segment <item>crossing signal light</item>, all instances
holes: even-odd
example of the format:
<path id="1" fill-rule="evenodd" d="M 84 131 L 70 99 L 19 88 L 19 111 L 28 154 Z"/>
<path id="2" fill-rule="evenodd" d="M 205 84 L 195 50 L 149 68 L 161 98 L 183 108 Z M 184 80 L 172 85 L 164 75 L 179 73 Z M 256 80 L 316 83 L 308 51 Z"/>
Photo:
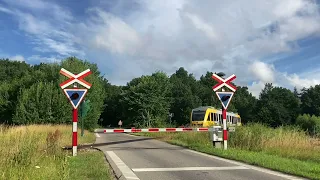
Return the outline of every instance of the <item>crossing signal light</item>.
<path id="1" fill-rule="evenodd" d="M 79 94 L 76 92 L 74 93 L 70 96 L 71 100 L 75 100 L 79 98 Z"/>
<path id="2" fill-rule="evenodd" d="M 77 108 L 81 102 L 87 92 L 87 89 L 64 89 L 64 91 L 69 100 L 72 105 L 74 109 L 78 109 Z"/>
<path id="3" fill-rule="evenodd" d="M 224 101 L 228 100 L 230 97 L 229 95 L 226 95 L 222 97 L 221 100 Z"/>
<path id="4" fill-rule="evenodd" d="M 227 108 L 234 94 L 234 92 L 216 92 L 217 95 L 221 103 L 224 108 L 224 109 L 228 109 Z"/>

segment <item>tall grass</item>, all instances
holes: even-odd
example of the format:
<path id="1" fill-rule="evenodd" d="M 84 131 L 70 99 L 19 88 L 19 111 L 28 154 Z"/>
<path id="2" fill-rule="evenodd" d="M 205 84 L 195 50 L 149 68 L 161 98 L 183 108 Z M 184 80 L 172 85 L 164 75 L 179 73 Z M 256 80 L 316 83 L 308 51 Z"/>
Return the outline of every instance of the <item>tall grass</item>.
<path id="1" fill-rule="evenodd" d="M 291 158 L 302 160 L 309 160 L 317 162 L 320 162 L 320 141 L 309 136 L 303 131 L 297 128 L 291 127 L 280 127 L 275 129 L 259 124 L 249 124 L 242 127 L 238 127 L 234 133 L 230 133 L 230 138 L 229 143 L 230 147 L 240 149 L 254 151 L 264 152 L 268 154 L 278 155 L 282 157 Z"/>
<path id="2" fill-rule="evenodd" d="M 320 140 L 312 138 L 303 131 L 296 128 L 290 127 L 280 127 L 275 129 L 265 126 L 261 124 L 249 124 L 241 127 L 237 127 L 235 132 L 229 132 L 228 144 L 228 148 L 238 149 L 259 152 L 263 152 L 269 154 L 287 158 L 291 158 L 301 160 L 307 160 L 316 162 L 320 162 Z M 172 132 L 168 133 L 141 133 L 142 135 L 162 138 L 165 140 L 178 140 L 182 143 L 184 143 L 189 146 L 196 147 L 206 145 L 212 146 L 212 142 L 210 141 L 210 137 L 208 132 L 179 132 L 175 133 Z"/>
<path id="3" fill-rule="evenodd" d="M 62 150 L 61 146 L 71 145 L 71 139 L 72 127 L 64 125 L 32 125 L 28 126 L 10 127 L 0 126 L 0 179 L 45 179 L 69 179 L 70 168 L 68 159 L 71 153 Z M 87 142 L 94 142 L 95 136 L 86 132 L 86 136 L 78 138 L 80 144 Z"/>
<path id="4" fill-rule="evenodd" d="M 210 154 L 245 162 L 254 165 L 256 165 L 291 174 L 305 177 L 313 179 L 320 179 L 320 146 L 319 139 L 314 139 L 298 129 L 289 127 L 282 127 L 275 129 L 264 126 L 260 124 L 249 124 L 242 127 L 237 127 L 235 132 L 230 132 L 228 140 L 228 150 L 213 148 L 210 139 L 210 133 L 206 132 L 191 132 L 147 133 L 136 133 L 136 135 L 140 135 L 152 137 L 156 137 L 167 142 Z"/>

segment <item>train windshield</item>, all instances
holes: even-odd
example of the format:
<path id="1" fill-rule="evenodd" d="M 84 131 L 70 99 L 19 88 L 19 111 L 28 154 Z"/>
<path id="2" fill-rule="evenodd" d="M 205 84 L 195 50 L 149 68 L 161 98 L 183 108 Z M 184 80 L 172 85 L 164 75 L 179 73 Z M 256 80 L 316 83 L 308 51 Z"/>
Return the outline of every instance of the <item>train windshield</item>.
<path id="1" fill-rule="evenodd" d="M 205 111 L 193 111 L 192 117 L 192 121 L 203 121 L 205 116 Z"/>

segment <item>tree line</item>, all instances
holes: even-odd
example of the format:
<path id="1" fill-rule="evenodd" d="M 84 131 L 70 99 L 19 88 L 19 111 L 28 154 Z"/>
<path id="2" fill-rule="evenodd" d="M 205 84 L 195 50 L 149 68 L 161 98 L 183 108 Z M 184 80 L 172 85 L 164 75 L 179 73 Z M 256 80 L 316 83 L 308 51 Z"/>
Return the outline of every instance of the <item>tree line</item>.
<path id="1" fill-rule="evenodd" d="M 24 62 L 12 61 L 8 59 L 0 59 L 0 123 L 19 125 L 23 124 L 46 123 L 56 124 L 71 123 L 72 116 L 71 111 L 72 107 L 58 84 L 68 79 L 58 73 L 62 67 L 74 73 L 78 73 L 90 68 L 93 73 L 84 79 L 93 84 L 85 98 L 90 100 L 90 110 L 84 118 L 84 124 L 86 128 L 94 128 L 98 125 L 105 126 L 117 126 L 119 120 L 123 120 L 123 125 L 127 127 L 133 126 L 138 127 L 157 127 L 185 125 L 189 123 L 192 109 L 201 106 L 213 106 L 220 109 L 221 104 L 212 89 L 217 82 L 211 78 L 214 72 L 207 72 L 198 79 L 181 67 L 174 73 L 170 75 L 160 71 L 134 78 L 124 86 L 118 86 L 110 84 L 107 79 L 102 76 L 96 64 L 73 57 L 69 57 L 58 63 L 41 63 L 37 65 L 31 65 Z M 290 125 L 299 126 L 313 134 L 320 131 L 320 85 L 302 88 L 300 94 L 296 88 L 292 91 L 282 87 L 275 87 L 272 83 L 267 83 L 257 99 L 248 90 L 247 86 L 238 86 L 227 111 L 238 112 L 244 124 L 251 122 L 260 122 L 272 127 L 277 127 L 283 125 Z M 169 113 L 173 113 L 173 118 L 169 117 Z"/>

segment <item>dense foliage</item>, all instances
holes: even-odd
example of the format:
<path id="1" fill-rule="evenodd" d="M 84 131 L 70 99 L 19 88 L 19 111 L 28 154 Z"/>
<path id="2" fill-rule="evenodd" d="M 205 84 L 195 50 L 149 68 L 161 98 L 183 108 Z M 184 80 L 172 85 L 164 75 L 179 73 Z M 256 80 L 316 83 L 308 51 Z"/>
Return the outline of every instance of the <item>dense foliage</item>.
<path id="1" fill-rule="evenodd" d="M 104 100 L 106 95 L 105 91 L 109 83 L 101 76 L 97 66 L 94 64 L 71 57 L 66 59 L 59 64 L 48 64 L 40 63 L 42 64 L 32 66 L 22 62 L 11 61 L 7 59 L 0 61 L 0 123 L 14 124 L 18 125 L 23 124 L 44 124 L 49 123 L 53 124 L 72 123 L 72 115 L 71 113 L 72 107 L 59 85 L 62 82 L 68 79 L 68 78 L 59 74 L 60 69 L 62 67 L 76 74 L 88 68 L 90 68 L 93 73 L 85 79 L 94 85 L 89 89 L 85 98 L 90 100 L 92 107 L 84 119 L 86 128 L 93 128 L 97 122 L 104 108 Z"/>
<path id="2" fill-rule="evenodd" d="M 169 76 L 163 72 L 156 72 L 152 74 L 134 78 L 124 86 L 111 85 L 100 73 L 96 64 L 70 57 L 59 63 L 32 65 L 21 62 L 11 61 L 7 59 L 0 60 L 0 123 L 15 124 L 46 123 L 71 123 L 71 106 L 59 86 L 66 78 L 58 73 L 62 67 L 74 73 L 78 73 L 90 67 L 93 74 L 84 79 L 93 84 L 85 98 L 90 100 L 90 109 L 84 121 L 86 128 L 92 128 L 99 124 L 103 126 L 116 126 L 119 120 L 123 120 L 123 126 L 149 127 L 156 126 L 177 126 L 189 124 L 191 109 L 201 106 L 214 106 L 220 109 L 221 105 L 212 89 L 217 82 L 211 78 L 213 72 L 207 72 L 198 80 L 181 67 L 173 74 Z M 296 89 L 292 90 L 280 87 L 275 87 L 271 84 L 266 84 L 258 99 L 249 92 L 247 87 L 238 87 L 228 111 L 237 112 L 241 115 L 243 123 L 252 122 L 260 122 L 273 127 L 284 125 L 297 125 L 311 133 L 320 132 L 320 119 L 315 116 L 320 116 L 320 85 L 302 88 L 300 95 Z M 169 119 L 169 113 L 173 113 L 173 117 Z"/>

